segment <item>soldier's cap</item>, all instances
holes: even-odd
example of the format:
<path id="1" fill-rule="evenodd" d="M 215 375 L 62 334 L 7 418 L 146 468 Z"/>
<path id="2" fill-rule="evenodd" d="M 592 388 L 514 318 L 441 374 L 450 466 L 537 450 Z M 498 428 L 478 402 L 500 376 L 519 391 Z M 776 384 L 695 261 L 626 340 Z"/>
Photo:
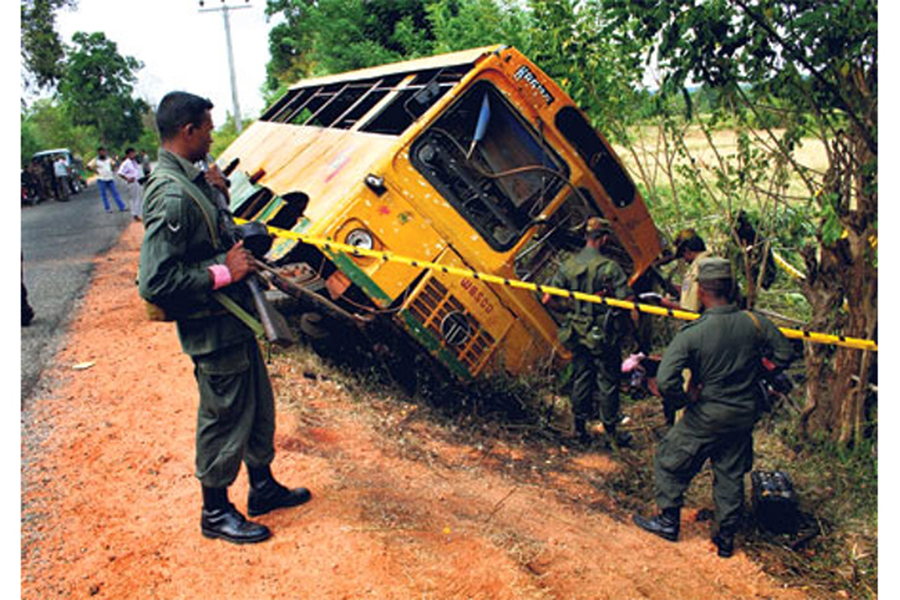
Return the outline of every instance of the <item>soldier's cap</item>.
<path id="1" fill-rule="evenodd" d="M 687 228 L 680 231 L 676 236 L 674 240 L 675 250 L 675 255 L 680 258 L 683 254 L 687 246 L 690 241 L 699 237 L 696 231 L 692 228 Z"/>
<path id="2" fill-rule="evenodd" d="M 698 266 L 698 281 L 725 280 L 729 280 L 733 279 L 730 261 L 723 258 L 715 257 L 701 259 Z"/>
<path id="3" fill-rule="evenodd" d="M 613 232 L 609 222 L 605 219 L 598 217 L 589 217 L 585 227 L 585 235 L 589 238 L 595 238 Z"/>

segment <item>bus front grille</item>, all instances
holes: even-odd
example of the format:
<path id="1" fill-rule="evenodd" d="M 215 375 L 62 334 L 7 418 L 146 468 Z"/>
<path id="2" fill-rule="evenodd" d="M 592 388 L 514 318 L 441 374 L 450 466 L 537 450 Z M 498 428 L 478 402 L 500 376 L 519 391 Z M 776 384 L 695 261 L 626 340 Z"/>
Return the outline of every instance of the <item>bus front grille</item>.
<path id="1" fill-rule="evenodd" d="M 409 310 L 440 343 L 446 349 L 456 355 L 459 360 L 473 375 L 477 373 L 493 347 L 495 340 L 467 310 L 463 304 L 454 296 L 434 277 L 429 277 L 423 289 L 413 300 L 409 306 Z"/>

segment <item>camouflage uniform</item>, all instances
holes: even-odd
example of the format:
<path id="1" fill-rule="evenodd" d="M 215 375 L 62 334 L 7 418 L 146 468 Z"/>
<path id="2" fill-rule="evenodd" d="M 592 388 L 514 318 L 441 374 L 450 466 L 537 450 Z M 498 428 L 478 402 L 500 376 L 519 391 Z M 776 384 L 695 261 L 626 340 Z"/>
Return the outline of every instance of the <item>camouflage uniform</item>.
<path id="1" fill-rule="evenodd" d="M 575 308 L 569 312 L 559 332 L 560 341 L 573 352 L 573 382 L 571 399 L 577 432 L 584 437 L 586 421 L 597 416 L 597 409 L 607 434 L 614 434 L 619 418 L 619 385 L 623 331 L 622 318 L 629 318 L 626 312 L 599 304 L 575 300 Z M 598 294 L 618 299 L 624 299 L 633 295 L 621 266 L 591 247 L 587 246 L 563 264 L 550 284 L 556 287 L 591 294 Z"/>

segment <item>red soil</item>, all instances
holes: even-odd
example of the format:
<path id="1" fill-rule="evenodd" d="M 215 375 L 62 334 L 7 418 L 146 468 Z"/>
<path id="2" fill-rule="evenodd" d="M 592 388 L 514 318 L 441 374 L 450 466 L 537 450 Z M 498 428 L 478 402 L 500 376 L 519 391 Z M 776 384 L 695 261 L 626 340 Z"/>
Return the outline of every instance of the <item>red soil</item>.
<path id="1" fill-rule="evenodd" d="M 142 229 L 134 223 L 110 253 L 100 259 L 93 283 L 51 371 L 52 391 L 34 399 L 31 421 L 23 429 L 22 595 L 26 598 L 76 597 L 121 598 L 566 598 L 664 599 L 805 598 L 799 590 L 786 590 L 739 550 L 731 560 L 718 559 L 710 543 L 708 524 L 686 519 L 681 541 L 675 545 L 646 534 L 608 508 L 612 502 L 589 483 L 619 468 L 608 453 L 551 452 L 545 457 L 503 441 L 484 448 L 457 442 L 448 428 L 417 416 L 414 407 L 375 397 L 363 398 L 333 380 L 304 377 L 296 357 L 303 349 L 275 356 L 270 369 L 279 407 L 274 472 L 287 484 L 308 486 L 315 494 L 311 504 L 259 517 L 275 534 L 267 543 L 241 547 L 203 538 L 199 532 L 200 488 L 193 474 L 194 429 L 197 394 L 190 361 L 180 352 L 173 324 L 147 322 L 133 283 Z M 565 468 L 530 477 L 520 462 L 544 459 Z M 246 509 L 247 480 L 243 469 L 230 494 L 238 509 Z"/>

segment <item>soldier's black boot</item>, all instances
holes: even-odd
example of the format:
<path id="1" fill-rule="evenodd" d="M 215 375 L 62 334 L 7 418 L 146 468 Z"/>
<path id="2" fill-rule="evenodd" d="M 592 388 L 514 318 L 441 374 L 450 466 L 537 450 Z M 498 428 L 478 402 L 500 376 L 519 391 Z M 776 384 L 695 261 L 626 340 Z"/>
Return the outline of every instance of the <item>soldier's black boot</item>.
<path id="1" fill-rule="evenodd" d="M 730 527 L 720 527 L 717 533 L 712 538 L 713 543 L 718 547 L 718 556 L 724 558 L 728 558 L 733 555 L 734 547 L 734 528 Z"/>
<path id="2" fill-rule="evenodd" d="M 227 488 L 214 488 L 203 486 L 203 496 L 204 502 L 201 519 L 201 530 L 204 537 L 222 539 L 236 544 L 255 543 L 267 540 L 271 534 L 268 528 L 263 525 L 248 521 L 228 500 L 227 493 Z"/>
<path id="3" fill-rule="evenodd" d="M 677 542 L 680 528 L 680 508 L 667 508 L 662 510 L 659 514 L 651 519 L 647 519 L 638 514 L 633 514 L 633 522 L 640 527 L 645 530 L 669 541 Z"/>
<path id="4" fill-rule="evenodd" d="M 276 509 L 297 506 L 311 500 L 311 492 L 306 488 L 302 487 L 290 489 L 282 485 L 275 480 L 268 465 L 263 467 L 248 467 L 250 482 L 250 488 L 248 498 L 248 515 L 253 516 L 259 516 Z"/>
<path id="5" fill-rule="evenodd" d="M 625 447 L 630 447 L 634 437 L 629 432 L 617 431 L 616 425 L 608 426 L 604 425 L 607 443 L 609 445 L 613 445 L 618 448 Z"/>
<path id="6" fill-rule="evenodd" d="M 574 422 L 576 438 L 579 444 L 588 447 L 593 443 L 593 437 L 587 430 L 587 423 L 586 419 L 575 417 L 575 422 Z"/>

